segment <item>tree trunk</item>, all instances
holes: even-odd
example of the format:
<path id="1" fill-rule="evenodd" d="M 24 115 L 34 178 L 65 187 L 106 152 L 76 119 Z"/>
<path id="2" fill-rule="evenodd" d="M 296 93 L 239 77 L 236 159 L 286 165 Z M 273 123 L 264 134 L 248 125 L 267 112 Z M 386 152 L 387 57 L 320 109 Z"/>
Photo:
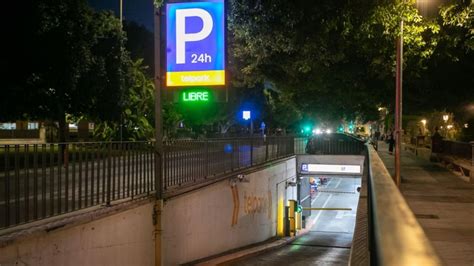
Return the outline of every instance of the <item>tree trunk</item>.
<path id="1" fill-rule="evenodd" d="M 64 143 L 67 141 L 68 137 L 68 126 L 66 122 L 66 117 L 64 113 L 63 113 L 58 116 L 59 129 L 58 130 L 59 143 Z"/>
<path id="2" fill-rule="evenodd" d="M 66 168 L 68 164 L 68 154 L 67 147 L 66 143 L 68 139 L 68 125 L 66 121 L 66 115 L 62 109 L 62 106 L 58 109 L 60 110 L 58 118 L 59 130 L 58 128 L 59 146 L 59 154 L 62 158 L 62 162 Z"/>

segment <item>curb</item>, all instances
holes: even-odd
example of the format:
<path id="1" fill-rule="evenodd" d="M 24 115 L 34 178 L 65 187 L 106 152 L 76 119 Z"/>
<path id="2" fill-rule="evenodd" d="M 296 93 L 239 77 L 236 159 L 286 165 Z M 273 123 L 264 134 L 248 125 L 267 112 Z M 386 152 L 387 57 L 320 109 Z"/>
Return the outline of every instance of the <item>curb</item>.
<path id="1" fill-rule="evenodd" d="M 308 223 L 306 224 L 306 228 L 298 231 L 296 236 L 290 237 L 286 237 L 273 241 L 273 242 L 260 245 L 232 253 L 198 263 L 193 265 L 202 266 L 218 265 L 245 258 L 246 257 L 254 256 L 283 246 L 289 244 L 295 240 L 309 232 L 314 224 L 315 220 L 310 218 Z"/>

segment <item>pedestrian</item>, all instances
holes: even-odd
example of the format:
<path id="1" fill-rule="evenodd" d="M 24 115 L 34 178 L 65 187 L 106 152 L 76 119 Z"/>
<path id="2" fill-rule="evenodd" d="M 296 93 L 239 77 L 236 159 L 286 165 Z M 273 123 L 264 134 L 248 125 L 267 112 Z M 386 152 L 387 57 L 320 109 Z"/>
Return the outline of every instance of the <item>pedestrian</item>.
<path id="1" fill-rule="evenodd" d="M 389 149 L 389 154 L 392 155 L 393 153 L 394 146 L 395 144 L 395 140 L 393 132 L 393 130 L 391 130 L 390 133 L 389 137 L 388 135 Z"/>
<path id="2" fill-rule="evenodd" d="M 380 138 L 381 134 L 379 130 L 378 129 L 375 133 L 375 139 L 376 141 L 380 140 Z"/>

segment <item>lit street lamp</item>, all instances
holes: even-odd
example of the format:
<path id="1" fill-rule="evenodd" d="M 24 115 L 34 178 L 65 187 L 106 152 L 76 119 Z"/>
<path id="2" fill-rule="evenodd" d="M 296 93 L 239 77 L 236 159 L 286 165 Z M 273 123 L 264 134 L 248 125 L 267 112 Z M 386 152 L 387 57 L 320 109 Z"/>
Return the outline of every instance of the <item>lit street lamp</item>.
<path id="1" fill-rule="evenodd" d="M 449 115 L 445 114 L 447 115 L 443 115 L 443 119 L 446 124 L 449 118 Z"/>
<path id="2" fill-rule="evenodd" d="M 423 119 L 419 122 L 421 122 L 423 126 L 422 131 L 423 135 L 425 135 L 427 120 L 425 119 Z"/>

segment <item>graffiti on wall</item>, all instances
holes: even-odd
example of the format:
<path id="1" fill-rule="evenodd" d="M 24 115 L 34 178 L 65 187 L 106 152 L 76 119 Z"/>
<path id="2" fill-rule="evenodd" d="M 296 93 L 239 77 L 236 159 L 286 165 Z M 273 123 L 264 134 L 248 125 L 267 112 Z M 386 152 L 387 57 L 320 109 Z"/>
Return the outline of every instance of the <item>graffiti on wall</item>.
<path id="1" fill-rule="evenodd" d="M 267 219 L 271 219 L 272 215 L 272 194 L 270 190 L 266 193 L 260 194 L 250 193 L 244 192 L 242 198 L 239 197 L 239 192 L 237 186 L 231 186 L 232 193 L 234 206 L 233 211 L 231 227 L 232 226 L 236 225 L 238 222 L 240 206 L 242 206 L 243 210 L 243 214 L 247 215 L 251 215 L 266 214 Z"/>

